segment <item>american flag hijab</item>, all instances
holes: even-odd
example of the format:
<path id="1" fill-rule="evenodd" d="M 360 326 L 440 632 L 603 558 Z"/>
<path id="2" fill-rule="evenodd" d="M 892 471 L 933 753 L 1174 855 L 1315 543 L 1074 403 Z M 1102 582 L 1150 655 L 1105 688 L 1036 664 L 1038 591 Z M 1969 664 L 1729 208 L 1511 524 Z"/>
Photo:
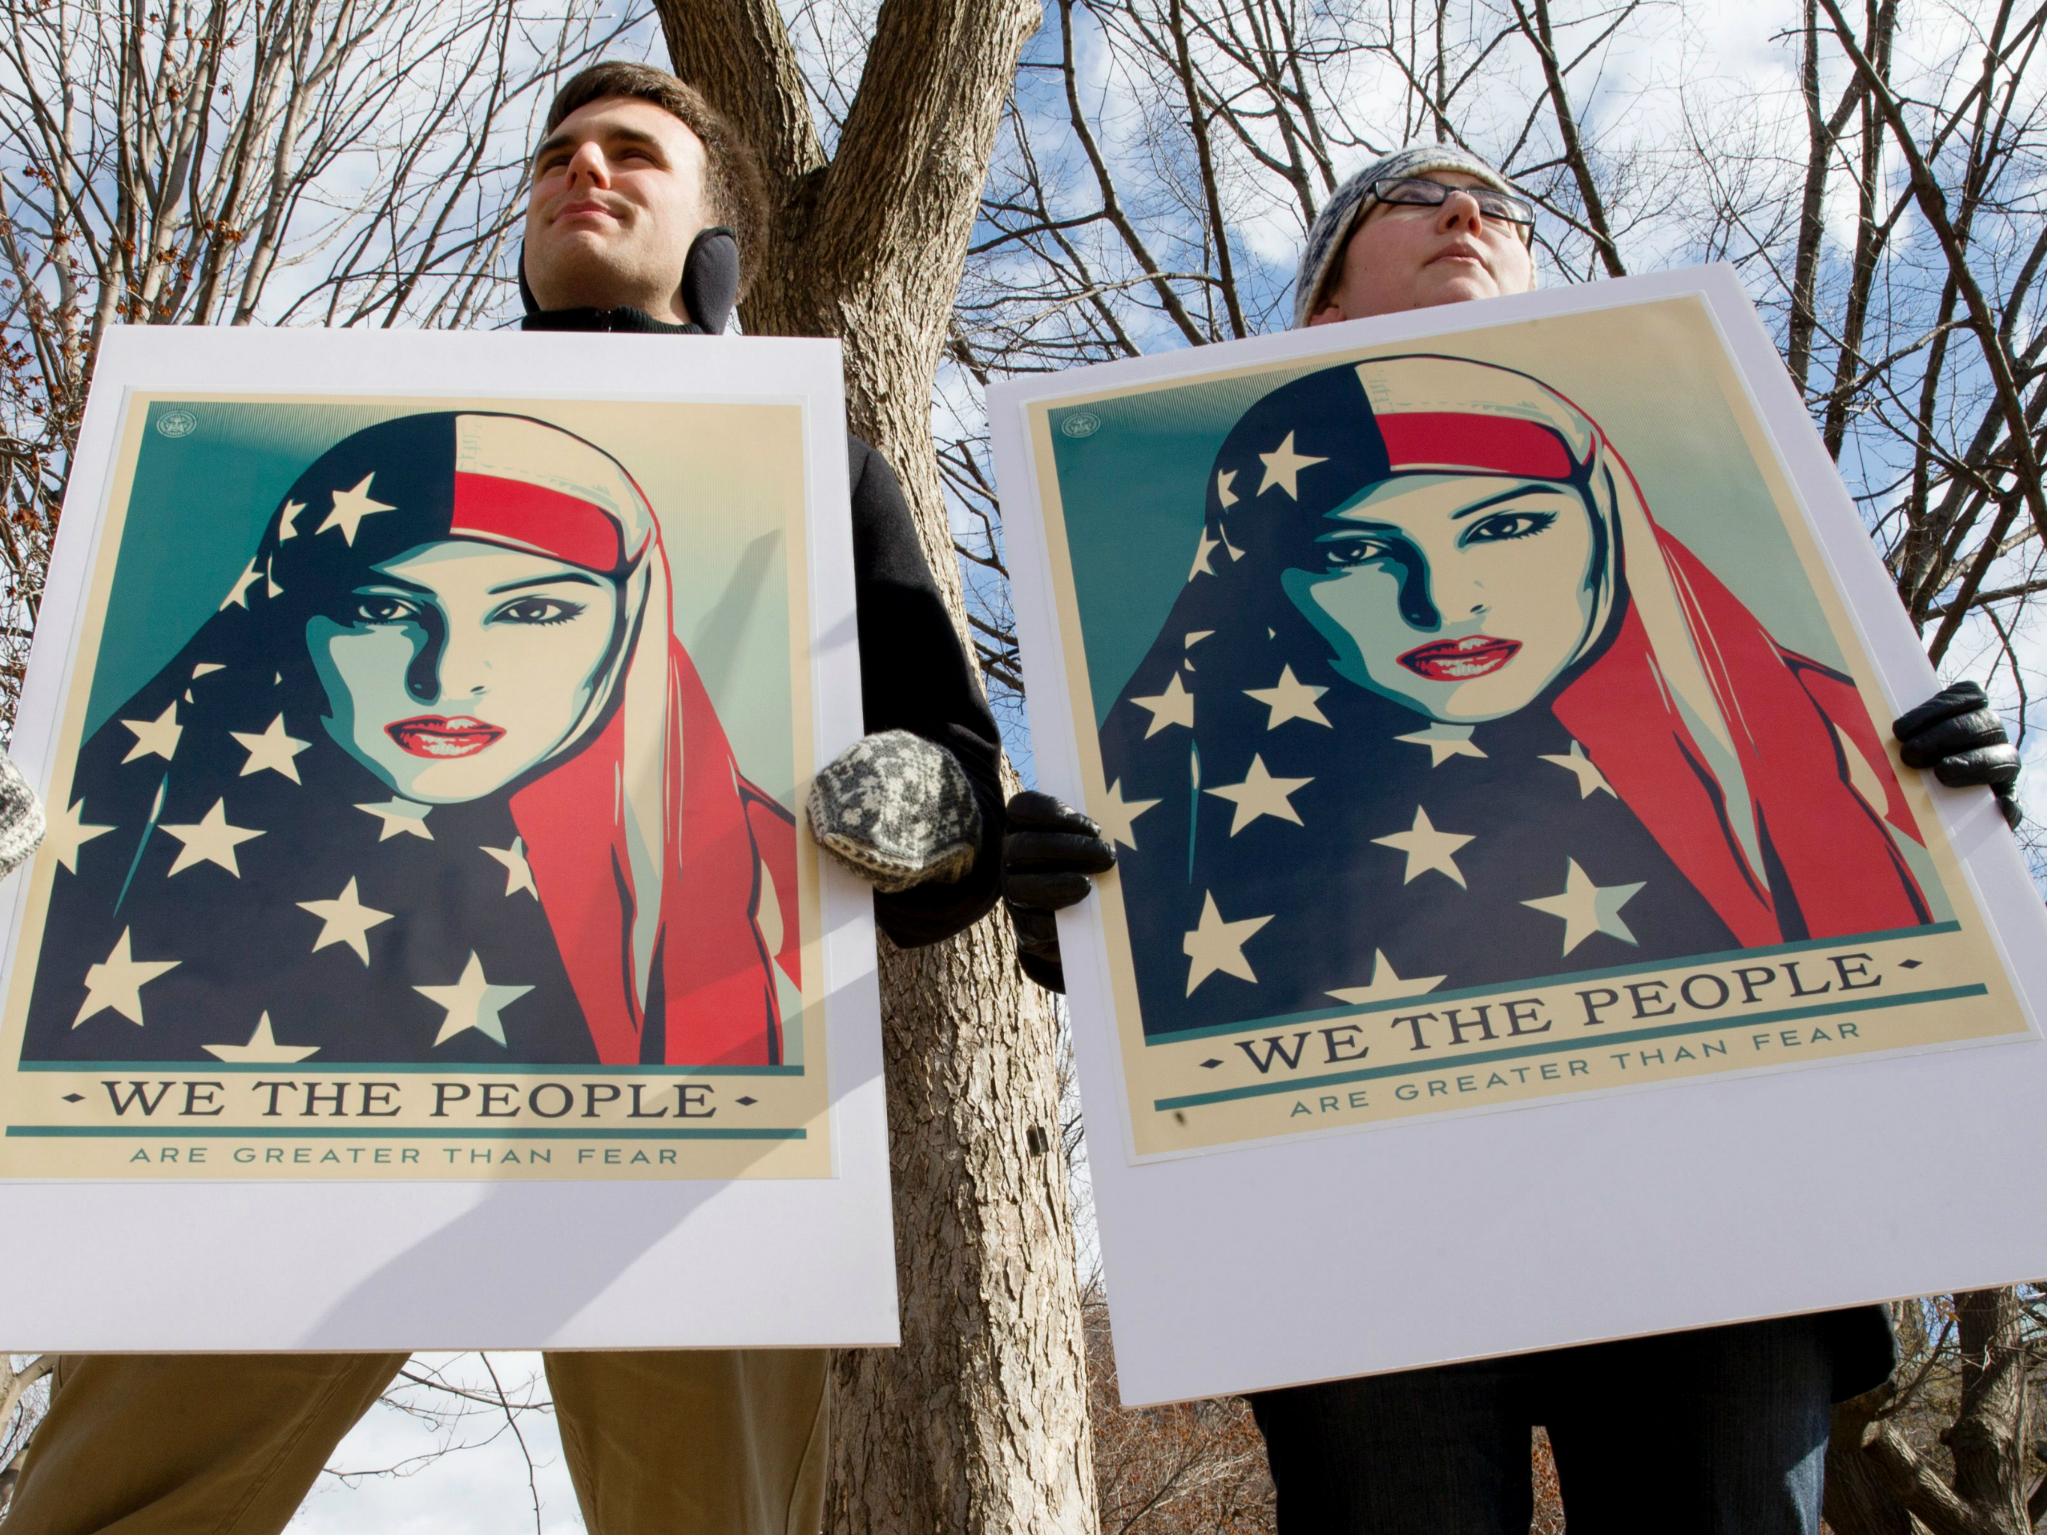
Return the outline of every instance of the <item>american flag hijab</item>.
<path id="1" fill-rule="evenodd" d="M 219 609 L 84 746 L 70 793 L 77 836 L 59 870 L 29 1017 L 28 1059 L 766 1064 L 782 1058 L 776 969 L 797 981 L 795 834 L 791 814 L 743 776 L 701 679 L 674 632 L 670 573 L 659 524 L 632 476 L 595 445 L 545 422 L 510 414 L 442 412 L 403 416 L 348 435 L 295 481 Z M 496 678 L 498 697 L 532 686 L 567 690 L 549 704 L 562 724 L 530 763 L 471 798 L 408 799 L 350 738 L 349 714 L 364 707 L 313 637 L 360 623 L 363 586 L 422 550 L 455 560 L 515 550 L 611 596 L 609 634 L 595 630 L 595 665 L 568 684 Z M 432 714 L 427 724 L 469 756 L 498 749 L 490 723 Z M 434 619 L 414 629 L 405 685 L 431 704 Z M 511 707 L 486 694 L 475 713 L 506 715 Z"/>
<path id="2" fill-rule="evenodd" d="M 1182 595 L 1099 731 L 1145 1030 L 1149 1037 L 1425 993 L 1926 923 L 1930 913 L 1896 840 L 1919 837 L 1851 679 L 1784 646 L 1688 548 L 1657 526 L 1627 463 L 1590 416 L 1533 376 L 1472 360 L 1418 354 L 1319 369 L 1253 402 L 1230 431 L 1208 475 L 1205 520 Z M 1345 517 L 1382 489 L 1441 482 L 1446 476 L 1546 489 L 1584 520 L 1585 566 L 1552 593 L 1568 635 L 1557 670 L 1521 705 L 1493 719 L 1436 719 L 1413 697 L 1357 681 L 1307 591 Z M 1413 647 L 1448 627 L 1427 599 L 1433 575 L 1417 554 L 1396 597 Z"/>

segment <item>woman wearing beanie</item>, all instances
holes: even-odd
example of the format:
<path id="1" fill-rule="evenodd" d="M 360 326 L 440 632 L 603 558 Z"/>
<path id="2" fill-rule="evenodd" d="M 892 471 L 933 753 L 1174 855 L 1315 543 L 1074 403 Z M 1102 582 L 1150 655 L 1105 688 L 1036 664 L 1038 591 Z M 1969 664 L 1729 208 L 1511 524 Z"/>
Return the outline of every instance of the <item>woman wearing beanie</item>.
<path id="1" fill-rule="evenodd" d="M 1711 1328 L 1254 1394 L 1251 1401 L 1268 1445 L 1283 1531 L 1526 1530 L 1531 1516 L 1530 1433 L 1539 1424 L 1548 1430 L 1572 1531 L 1642 1530 L 1651 1510 L 1673 1531 L 1817 1531 L 1831 1403 L 1879 1385 L 1891 1371 L 1895 1350 L 1882 1306 L 1847 1311 Z M 1531 290 L 1534 209 L 1496 169 L 1453 145 L 1406 148 L 1359 172 L 1332 195 L 1310 232 L 1299 269 L 1294 323 L 1312 325 Z M 1904 759 L 1917 767 L 1940 760 L 1951 783 L 1957 746 L 1944 743 L 1929 754 L 1908 741 Z M 1973 722 L 1970 748 L 1998 748 L 2004 734 L 1990 715 Z M 2011 781 L 2017 757 L 2004 745 L 1996 767 L 1968 782 Z M 1910 880 L 1886 885 L 1910 904 Z M 1644 1393 L 1655 1391 L 1656 1413 L 1645 1412 Z"/>
<path id="2" fill-rule="evenodd" d="M 1836 743 L 1853 741 L 1866 769 L 1888 755 L 1834 673 L 1779 642 L 1654 516 L 1602 426 L 1536 376 L 1423 353 L 1313 370 L 1253 401 L 1219 450 L 1199 556 L 1216 580 L 1191 584 L 1123 693 L 1127 699 L 1181 685 L 1186 644 L 1206 640 L 1187 733 L 1146 734 L 1142 710 L 1113 711 L 1101 741 L 1107 775 L 1157 796 L 1165 831 L 1120 859 L 1146 1031 L 1230 1023 L 1236 996 L 1191 980 L 1173 939 L 1196 923 L 1176 902 L 1253 883 L 1259 897 L 1235 910 L 1284 914 L 1295 940 L 1285 976 L 1261 974 L 1262 1002 L 1289 985 L 1300 1009 L 1361 983 L 1362 928 L 1408 937 L 1420 968 L 1469 986 L 1532 973 L 1529 943 L 1556 944 L 1553 920 L 1510 901 L 1454 933 L 1397 910 L 1352 854 L 1402 779 L 1431 774 L 1405 745 L 1417 723 L 1486 745 L 1474 757 L 1590 754 L 1609 794 L 1500 797 L 1481 785 L 1448 827 L 1491 826 L 1500 845 L 1625 847 L 1661 876 L 1631 911 L 1627 954 L 1682 953 L 1778 942 L 1785 924 L 1838 933 L 1925 920 L 1922 896 L 1894 843 L 1915 835 L 1902 806 L 1866 797 Z M 1517 1531 L 1532 1519 L 1531 1436 L 1548 1429 L 1571 1530 L 1817 1531 L 1832 1402 L 1882 1384 L 1895 1358 L 1885 1309 L 1863 1307 L 1260 1392 L 1250 1398 L 1266 1440 L 1283 1531 Z M 1454 145 L 1418 145 L 1382 158 L 1334 191 L 1310 231 L 1298 273 L 1294 325 L 1317 325 L 1531 291 L 1535 207 L 1496 169 Z M 1332 845 L 1302 856 L 1198 797 L 1164 798 L 1205 766 L 1227 778 L 1272 720 L 1242 724 L 1250 689 L 1319 668 L 1317 728 L 1291 765 Z M 1995 789 L 2010 822 L 2017 758 L 1980 691 L 1964 684 L 1894 724 L 1905 764 Z M 1225 492 L 1258 448 L 1313 420 L 1326 487 L 1280 511 Z M 1039 881 L 1015 859 L 1005 895 L 1042 976 L 1060 976 L 1051 911 L 1086 892 Z M 1485 628 L 1449 626 L 1432 604 L 1490 581 Z M 1751 827 L 1765 824 L 1785 895 L 1749 880 Z M 1684 732 L 1637 682 L 1668 677 L 1693 709 Z M 1677 761 L 1710 769 L 1695 800 L 1669 791 Z M 1730 677 L 1745 703 L 1744 731 L 1716 731 Z M 1717 658 L 1711 678 L 1694 653 L 1703 637 Z M 1237 654 L 1259 658 L 1255 678 L 1231 670 Z M 1483 419 L 1444 404 L 1484 399 Z"/>

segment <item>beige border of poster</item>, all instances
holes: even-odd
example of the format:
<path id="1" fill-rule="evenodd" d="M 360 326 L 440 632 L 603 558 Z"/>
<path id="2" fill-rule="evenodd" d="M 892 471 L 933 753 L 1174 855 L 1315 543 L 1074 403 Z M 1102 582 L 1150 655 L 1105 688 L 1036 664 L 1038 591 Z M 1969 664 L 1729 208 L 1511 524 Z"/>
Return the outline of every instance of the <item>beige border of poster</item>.
<path id="1" fill-rule="evenodd" d="M 420 1063 L 325 1067 L 318 1059 L 244 1067 L 234 1063 L 13 1064 L 18 1062 L 36 964 L 13 959 L 0 1022 L 0 1178 L 201 1179 L 663 1179 L 827 1177 L 833 1172 L 825 1086 L 825 1019 L 817 845 L 800 837 L 796 855 L 806 988 L 790 1024 L 799 1041 L 794 1069 L 515 1066 L 499 1071 Z M 662 508 L 666 477 L 649 458 L 697 438 L 712 443 L 716 459 L 696 473 L 710 483 L 689 505 L 724 505 L 716 490 L 742 460 L 763 465 L 781 511 L 789 629 L 793 767 L 800 785 L 815 773 L 802 440 L 803 401 L 731 403 L 595 401 L 510 393 L 483 397 L 390 395 L 368 403 L 401 410 L 512 409 L 580 433 L 622 458 Z M 129 390 L 85 604 L 96 615 L 108 612 L 144 434 L 156 406 L 349 404 L 330 395 Z M 68 805 L 102 638 L 90 627 L 81 638 L 47 787 L 49 805 Z M 46 845 L 25 874 L 16 957 L 38 954 L 59 857 Z M 678 562 L 693 558 L 687 511 L 674 507 L 668 541 Z"/>
<path id="2" fill-rule="evenodd" d="M 1878 1051 L 1929 1049 L 2027 1035 L 2029 1028 L 1982 917 L 1973 910 L 1921 929 L 1792 943 L 1718 956 L 1541 977 L 1513 986 L 1439 993 L 1397 986 L 1357 1010 L 1306 1020 L 1198 1030 L 1147 1043 L 1143 1034 L 1122 889 L 1113 873 L 1099 882 L 1100 910 L 1136 1156 L 1169 1155 L 1275 1136 L 1517 1104 L 1538 1097 L 1618 1091 L 1728 1072 L 1781 1070 Z M 1647 330 L 1659 340 L 1646 354 L 1681 345 L 1704 358 L 1791 537 L 1811 591 L 1878 727 L 1891 718 L 1867 651 L 1841 602 L 1808 521 L 1702 298 L 1690 295 L 1496 327 L 1467 339 L 1458 354 L 1557 378 L 1559 355 L 1613 358 Z M 1239 366 L 1149 382 L 1129 391 L 1045 395 L 1027 407 L 1073 736 L 1080 754 L 1086 807 L 1115 824 L 1094 721 L 1103 702 L 1092 693 L 1053 454 L 1054 415 L 1113 399 L 1262 373 L 1262 366 Z M 1944 890 L 1969 889 L 1933 808 L 1932 779 L 1892 763 Z M 1413 349 L 1405 344 L 1333 351 L 1327 361 L 1349 363 Z M 1566 392 L 1604 414 L 1574 386 Z"/>

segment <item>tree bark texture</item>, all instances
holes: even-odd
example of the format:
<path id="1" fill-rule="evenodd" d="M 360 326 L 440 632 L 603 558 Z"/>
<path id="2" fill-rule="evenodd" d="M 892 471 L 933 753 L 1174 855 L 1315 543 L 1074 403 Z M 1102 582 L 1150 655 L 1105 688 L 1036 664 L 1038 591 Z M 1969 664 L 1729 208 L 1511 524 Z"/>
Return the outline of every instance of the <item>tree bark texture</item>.
<path id="1" fill-rule="evenodd" d="M 834 1473 L 826 1520 L 832 1530 L 1089 1530 L 1095 1510 L 1080 1307 L 1058 1117 L 1056 1029 L 1046 997 L 1019 979 L 1010 927 L 1000 913 L 951 942 L 905 953 L 883 941 L 881 972 L 903 1347 L 841 1355 L 833 1407 Z M 674 67 L 731 117 L 762 157 L 771 195 L 768 226 L 745 257 L 752 284 L 741 317 L 749 333 L 842 337 L 851 429 L 878 445 L 898 470 L 935 575 L 965 636 L 962 594 L 930 426 L 933 384 L 999 119 L 1022 46 L 1041 19 L 1038 0 L 889 0 L 881 7 L 858 91 L 829 161 L 812 122 L 796 57 L 773 0 L 657 0 Z"/>
<path id="2" fill-rule="evenodd" d="M 1844 1532 L 1923 1531 L 1942 1536 L 2038 1530 L 2038 1514 L 2029 1510 L 2038 1467 L 2039 1406 L 2027 1376 L 2040 1347 L 2018 1287 L 2003 1288 L 1955 1294 L 1953 1320 L 1930 1349 L 1924 1330 L 1917 1342 L 1902 1336 L 1906 1363 L 1891 1383 L 1835 1407 L 1826 1464 L 1824 1518 L 1831 1529 Z M 1926 1425 L 1939 1422 L 1952 1467 L 1939 1465 Z"/>
<path id="3" fill-rule="evenodd" d="M 2026 1387 L 2023 1311 L 2013 1287 L 1957 1293 L 1955 1299 L 1962 1368 L 1962 1398 L 1959 1414 L 1944 1436 L 1954 1457 L 1956 1492 L 1978 1512 L 1982 1530 L 2023 1531 L 2028 1530 L 2026 1447 L 2039 1434 L 2038 1409 Z"/>

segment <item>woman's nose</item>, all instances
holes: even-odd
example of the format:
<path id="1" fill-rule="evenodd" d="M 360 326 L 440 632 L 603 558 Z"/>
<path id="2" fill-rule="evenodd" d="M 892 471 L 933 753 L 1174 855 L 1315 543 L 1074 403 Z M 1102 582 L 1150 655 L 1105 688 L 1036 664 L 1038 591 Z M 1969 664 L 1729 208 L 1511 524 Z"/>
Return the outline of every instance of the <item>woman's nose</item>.
<path id="1" fill-rule="evenodd" d="M 1489 609 L 1483 582 L 1454 574 L 1448 574 L 1433 584 L 1432 600 L 1447 622 L 1456 622 L 1469 617 L 1483 614 Z"/>
<path id="2" fill-rule="evenodd" d="M 421 649 L 408 672 L 407 683 L 410 694 L 422 704 L 475 699 L 488 691 L 491 667 L 483 646 L 473 639 L 449 635 L 445 630 L 435 630 Z"/>
<path id="3" fill-rule="evenodd" d="M 1446 234 L 1461 229 L 1477 234 L 1482 227 L 1483 215 L 1477 200 L 1465 189 L 1452 189 L 1439 211 L 1438 228 Z"/>
<path id="4" fill-rule="evenodd" d="M 1401 604 L 1403 617 L 1411 627 L 1422 630 L 1434 630 L 1449 624 L 1457 624 L 1486 612 L 1488 606 L 1482 583 L 1455 572 L 1418 567 L 1403 586 Z"/>

